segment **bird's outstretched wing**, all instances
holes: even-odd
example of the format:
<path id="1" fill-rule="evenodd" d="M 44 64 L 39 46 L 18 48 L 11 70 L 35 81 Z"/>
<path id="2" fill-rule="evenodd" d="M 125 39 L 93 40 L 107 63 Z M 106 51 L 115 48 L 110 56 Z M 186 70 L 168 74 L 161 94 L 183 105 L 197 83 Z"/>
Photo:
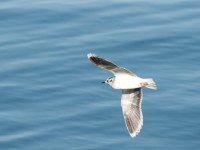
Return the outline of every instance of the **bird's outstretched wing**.
<path id="1" fill-rule="evenodd" d="M 128 74 L 133 76 L 137 76 L 135 74 L 128 70 L 124 68 L 120 67 L 105 59 L 99 57 L 94 54 L 90 53 L 88 55 L 88 59 L 94 64 L 101 68 L 106 70 L 112 73 L 116 76 L 118 74 Z"/>
<path id="2" fill-rule="evenodd" d="M 140 131 L 141 127 L 142 129 L 143 121 L 143 116 L 141 108 L 142 96 L 142 92 L 141 88 L 136 88 L 138 89 L 132 89 L 122 90 L 122 94 L 121 101 L 122 110 L 124 118 L 126 125 L 126 126 L 131 137 L 135 137 Z"/>

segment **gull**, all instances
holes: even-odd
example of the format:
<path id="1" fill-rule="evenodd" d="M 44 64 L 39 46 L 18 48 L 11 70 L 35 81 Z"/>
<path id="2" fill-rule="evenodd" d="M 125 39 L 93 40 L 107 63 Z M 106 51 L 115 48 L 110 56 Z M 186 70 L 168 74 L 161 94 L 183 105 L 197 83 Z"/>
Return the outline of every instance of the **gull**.
<path id="1" fill-rule="evenodd" d="M 124 119 L 127 129 L 129 133 L 132 138 L 136 136 L 140 131 L 142 127 L 143 123 L 143 116 L 141 108 L 142 97 L 142 88 L 145 87 L 152 89 L 157 89 L 156 85 L 153 79 L 151 78 L 146 78 L 144 79 L 137 76 L 137 75 L 130 71 L 122 67 L 120 67 L 109 61 L 105 59 L 95 55 L 95 54 L 90 53 L 87 55 L 89 60 L 94 64 L 102 69 L 106 70 L 114 74 L 114 77 L 111 77 L 107 79 L 103 82 L 101 83 L 105 83 L 109 85 L 114 89 L 118 89 L 122 90 L 121 103 L 122 111 Z"/>

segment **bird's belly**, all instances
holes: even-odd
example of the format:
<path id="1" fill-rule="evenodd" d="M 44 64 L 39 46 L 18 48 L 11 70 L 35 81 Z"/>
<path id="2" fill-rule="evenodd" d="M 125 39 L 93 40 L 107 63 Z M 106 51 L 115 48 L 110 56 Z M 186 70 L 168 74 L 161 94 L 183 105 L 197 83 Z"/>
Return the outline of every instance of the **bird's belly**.
<path id="1" fill-rule="evenodd" d="M 124 76 L 125 77 L 116 78 L 115 83 L 114 85 L 113 83 L 113 88 L 116 89 L 132 89 L 139 88 L 141 87 L 141 83 L 140 85 L 142 79 L 138 77 L 134 77 Z"/>

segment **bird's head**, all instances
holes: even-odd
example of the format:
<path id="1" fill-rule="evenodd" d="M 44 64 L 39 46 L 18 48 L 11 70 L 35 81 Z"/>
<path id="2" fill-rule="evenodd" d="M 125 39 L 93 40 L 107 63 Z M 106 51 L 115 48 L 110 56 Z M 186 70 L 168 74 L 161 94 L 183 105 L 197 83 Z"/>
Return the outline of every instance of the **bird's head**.
<path id="1" fill-rule="evenodd" d="M 115 78 L 113 77 L 111 77 L 102 82 L 103 83 L 109 84 L 111 87 L 113 83 Z"/>

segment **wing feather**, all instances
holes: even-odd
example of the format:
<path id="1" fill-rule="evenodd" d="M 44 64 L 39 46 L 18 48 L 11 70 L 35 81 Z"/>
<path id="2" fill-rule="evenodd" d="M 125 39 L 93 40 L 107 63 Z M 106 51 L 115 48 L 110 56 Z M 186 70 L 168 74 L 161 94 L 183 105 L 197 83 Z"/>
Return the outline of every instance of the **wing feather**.
<path id="1" fill-rule="evenodd" d="M 142 94 L 141 88 L 136 88 L 138 89 L 134 89 L 122 90 L 122 96 L 121 100 L 122 110 L 126 126 L 128 131 L 131 136 L 131 137 L 135 137 L 140 131 L 141 127 L 142 129 L 143 121 L 143 115 L 141 110 Z"/>
<path id="2" fill-rule="evenodd" d="M 112 73 L 115 75 L 120 74 L 128 74 L 134 76 L 135 76 L 135 74 L 125 68 L 120 67 L 109 61 L 100 57 L 99 57 L 94 54 L 90 53 L 88 55 L 88 59 L 94 64 L 99 67 Z"/>

